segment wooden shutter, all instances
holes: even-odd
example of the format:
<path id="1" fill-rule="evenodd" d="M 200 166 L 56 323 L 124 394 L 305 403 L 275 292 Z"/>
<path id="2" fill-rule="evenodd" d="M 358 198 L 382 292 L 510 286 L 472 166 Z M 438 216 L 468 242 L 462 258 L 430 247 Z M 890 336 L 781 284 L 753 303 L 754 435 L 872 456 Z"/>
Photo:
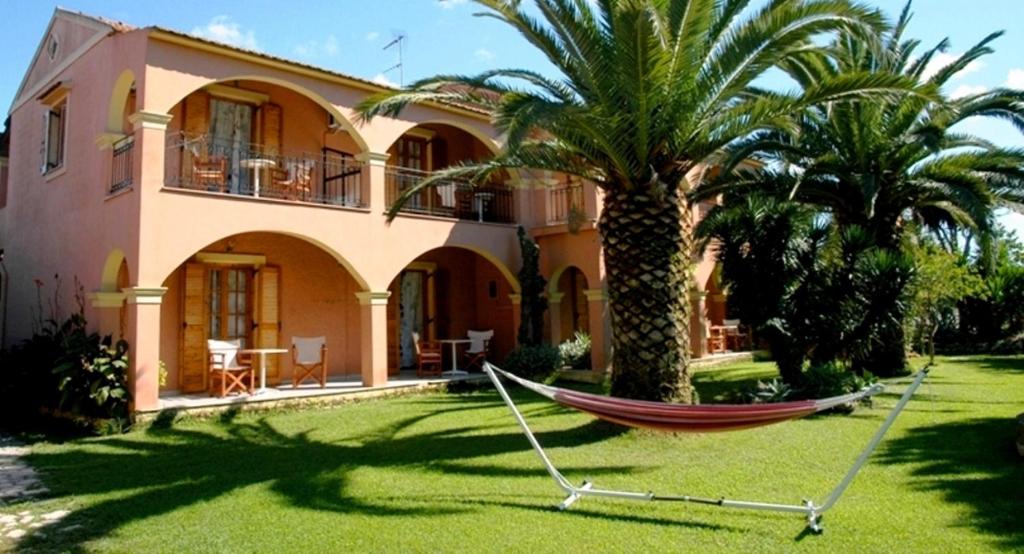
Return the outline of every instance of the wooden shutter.
<path id="1" fill-rule="evenodd" d="M 208 364 L 206 348 L 208 318 L 207 309 L 206 266 L 196 263 L 186 263 L 184 270 L 183 285 L 181 351 L 178 370 L 180 391 L 184 393 L 201 392 L 207 390 L 207 378 Z"/>
<path id="2" fill-rule="evenodd" d="M 184 105 L 184 118 L 183 131 L 191 137 L 208 134 L 209 119 L 210 99 L 209 94 L 204 91 L 196 91 L 185 98 Z"/>
<path id="3" fill-rule="evenodd" d="M 401 277 L 401 272 L 398 277 L 391 283 L 388 290 L 391 294 L 387 306 L 386 328 L 387 338 L 387 359 L 388 375 L 394 375 L 398 374 L 400 365 L 399 354 L 399 346 L 401 338 L 399 327 L 399 318 L 400 314 L 399 309 L 401 294 L 401 289 L 400 285 Z"/>
<path id="4" fill-rule="evenodd" d="M 255 324 L 254 339 L 258 348 L 278 348 L 280 331 L 280 268 L 275 266 L 264 266 L 258 270 L 257 274 Z M 268 383 L 277 384 L 280 379 L 280 361 L 281 355 L 266 355 L 266 371 Z"/>
<path id="5" fill-rule="evenodd" d="M 282 139 L 282 109 L 279 105 L 267 103 L 259 107 L 259 117 L 261 130 L 259 140 L 262 145 L 263 153 L 269 156 L 275 156 L 280 154 Z"/>

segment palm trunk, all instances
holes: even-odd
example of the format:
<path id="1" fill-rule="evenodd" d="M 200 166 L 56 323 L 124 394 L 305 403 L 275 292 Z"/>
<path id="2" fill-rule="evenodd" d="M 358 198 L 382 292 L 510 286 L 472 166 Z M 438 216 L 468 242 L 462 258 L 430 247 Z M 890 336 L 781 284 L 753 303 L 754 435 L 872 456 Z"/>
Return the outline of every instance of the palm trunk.
<path id="1" fill-rule="evenodd" d="M 691 271 L 689 213 L 681 190 L 670 190 L 660 200 L 638 192 L 610 192 L 605 197 L 600 226 L 607 280 L 612 331 L 612 395 L 621 397 L 651 400 L 693 402 L 689 370 L 690 285 Z"/>

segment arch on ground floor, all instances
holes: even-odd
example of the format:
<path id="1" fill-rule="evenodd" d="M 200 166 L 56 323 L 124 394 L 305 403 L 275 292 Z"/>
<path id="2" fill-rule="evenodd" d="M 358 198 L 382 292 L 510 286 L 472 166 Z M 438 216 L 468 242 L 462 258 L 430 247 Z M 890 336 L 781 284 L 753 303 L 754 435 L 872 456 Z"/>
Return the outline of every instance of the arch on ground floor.
<path id="1" fill-rule="evenodd" d="M 262 233 L 285 236 L 304 241 L 324 251 L 338 262 L 356 282 L 363 291 L 371 290 L 368 282 L 349 260 L 339 252 L 324 242 L 304 234 L 291 231 L 257 228 L 236 231 L 222 236 L 212 241 L 205 239 L 202 245 L 185 248 L 189 253 L 183 257 L 171 261 L 157 272 L 165 280 L 184 263 L 193 256 L 214 244 L 242 235 Z"/>
<path id="2" fill-rule="evenodd" d="M 107 256 L 102 269 L 100 285 L 100 292 L 120 292 L 119 285 L 119 277 L 127 263 L 126 257 L 123 251 L 118 248 L 114 248 Z"/>

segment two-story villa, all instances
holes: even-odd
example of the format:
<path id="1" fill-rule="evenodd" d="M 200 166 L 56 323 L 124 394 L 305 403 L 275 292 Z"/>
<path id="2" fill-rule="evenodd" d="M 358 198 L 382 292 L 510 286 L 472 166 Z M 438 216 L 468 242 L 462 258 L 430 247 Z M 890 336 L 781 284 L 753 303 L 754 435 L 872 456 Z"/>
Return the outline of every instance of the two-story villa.
<path id="1" fill-rule="evenodd" d="M 469 329 L 493 329 L 492 356 L 500 360 L 514 345 L 519 312 L 517 225 L 526 227 L 541 245 L 543 274 L 549 279 L 549 334 L 556 343 L 583 329 L 592 335 L 594 370 L 606 372 L 610 341 L 600 244 L 594 224 L 602 206 L 595 187 L 550 174 L 516 173 L 475 188 L 464 182 L 443 183 L 413 198 L 390 225 L 383 214 L 399 194 L 431 171 L 456 162 L 485 158 L 502 148 L 502 138 L 489 123 L 488 114 L 473 106 L 441 105 L 409 108 L 398 118 L 381 118 L 359 125 L 353 107 L 383 86 L 366 80 L 154 26 L 142 28 L 57 9 L 10 109 L 9 183 L 3 187 L 7 163 L 0 157 L 0 243 L 9 277 L 4 302 L 6 345 L 27 337 L 61 276 L 65 313 L 73 307 L 71 280 L 77 277 L 88 294 L 87 318 L 99 331 L 127 339 L 131 349 L 130 377 L 136 411 L 159 410 L 162 396 L 207 390 L 207 338 L 238 339 L 249 345 L 287 347 L 292 336 L 327 336 L 330 376 L 362 380 L 364 386 L 380 386 L 414 360 L 413 333 L 428 339 L 464 337 Z M 720 294 L 704 286 L 714 282 L 712 261 L 699 259 L 693 344 L 698 355 L 705 350 L 705 320 L 724 317 Z M 274 357 L 268 370 L 271 381 L 287 380 L 292 370 L 288 357 Z"/>

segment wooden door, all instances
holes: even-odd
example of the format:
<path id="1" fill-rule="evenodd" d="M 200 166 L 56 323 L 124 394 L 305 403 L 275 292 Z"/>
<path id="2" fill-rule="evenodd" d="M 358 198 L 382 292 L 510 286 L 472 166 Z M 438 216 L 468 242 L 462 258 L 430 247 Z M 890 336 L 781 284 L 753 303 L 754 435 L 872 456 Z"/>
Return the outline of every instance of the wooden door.
<path id="1" fill-rule="evenodd" d="M 179 379 L 178 387 L 181 392 L 186 393 L 201 392 L 207 390 L 207 372 L 208 366 L 206 348 L 206 342 L 208 335 L 206 268 L 203 264 L 186 263 L 183 271 L 182 328 L 180 341 L 181 349 L 178 371 Z"/>
<path id="2" fill-rule="evenodd" d="M 258 348 L 279 348 L 280 338 L 280 268 L 275 266 L 264 266 L 257 271 L 255 326 L 254 339 Z M 280 380 L 281 355 L 272 355 L 266 355 L 266 371 L 268 383 L 277 384 Z"/>

